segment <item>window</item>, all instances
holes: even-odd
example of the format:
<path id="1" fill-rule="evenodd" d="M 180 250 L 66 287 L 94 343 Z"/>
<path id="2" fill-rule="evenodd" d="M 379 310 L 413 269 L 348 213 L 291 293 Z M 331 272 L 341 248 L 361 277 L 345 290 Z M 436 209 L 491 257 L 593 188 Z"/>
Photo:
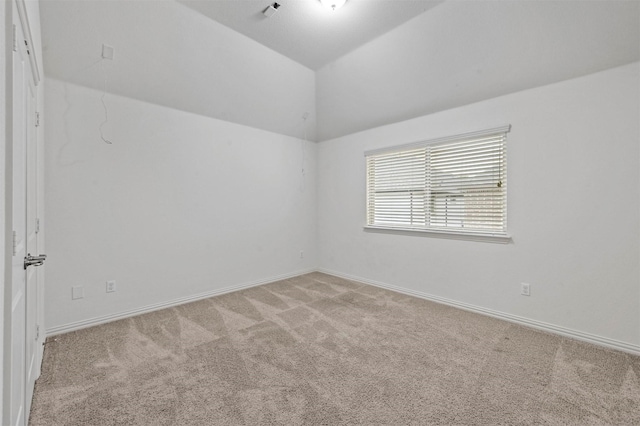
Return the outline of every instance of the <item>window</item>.
<path id="1" fill-rule="evenodd" d="M 506 236 L 507 173 L 506 150 L 506 135 L 511 126 L 380 150 L 366 152 L 367 188 L 367 227 L 390 229 L 416 230 L 464 235 Z"/>

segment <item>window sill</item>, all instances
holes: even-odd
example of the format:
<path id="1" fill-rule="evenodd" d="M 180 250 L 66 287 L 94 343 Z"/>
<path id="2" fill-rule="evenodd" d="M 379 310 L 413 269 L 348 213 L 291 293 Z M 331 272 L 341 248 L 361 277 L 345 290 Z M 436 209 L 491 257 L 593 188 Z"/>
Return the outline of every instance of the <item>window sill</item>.
<path id="1" fill-rule="evenodd" d="M 391 227 L 366 225 L 363 230 L 366 232 L 375 232 L 395 234 L 416 235 L 420 235 L 428 237 L 459 240 L 484 242 L 504 244 L 508 244 L 513 242 L 511 236 L 506 234 L 491 234 L 468 232 L 453 232 L 433 230 L 410 228 Z"/>

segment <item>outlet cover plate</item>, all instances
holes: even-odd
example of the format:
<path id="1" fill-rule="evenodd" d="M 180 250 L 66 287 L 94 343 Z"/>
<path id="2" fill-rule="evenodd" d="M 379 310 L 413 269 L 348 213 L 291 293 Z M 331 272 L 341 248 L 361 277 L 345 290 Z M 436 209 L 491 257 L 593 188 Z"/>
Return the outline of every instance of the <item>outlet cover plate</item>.
<path id="1" fill-rule="evenodd" d="M 72 300 L 75 300 L 84 298 L 84 290 L 83 286 L 73 286 L 72 289 Z"/>

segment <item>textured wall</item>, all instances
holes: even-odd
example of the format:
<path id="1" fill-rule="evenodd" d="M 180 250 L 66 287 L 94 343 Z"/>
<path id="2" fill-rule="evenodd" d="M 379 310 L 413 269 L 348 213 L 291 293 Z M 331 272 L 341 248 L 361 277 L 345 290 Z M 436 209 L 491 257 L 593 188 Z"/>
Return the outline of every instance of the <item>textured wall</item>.
<path id="1" fill-rule="evenodd" d="M 318 150 L 318 236 L 319 266 L 324 269 L 380 282 L 627 343 L 640 348 L 640 248 L 640 130 L 638 124 L 640 113 L 640 64 L 636 63 L 573 80 L 529 90 L 320 143 Z M 496 127 L 505 124 L 513 125 L 508 137 L 508 230 L 514 242 L 507 245 L 442 239 L 411 235 L 365 232 L 365 150 Z M 520 296 L 520 282 L 531 283 L 531 297 Z"/>
<path id="2" fill-rule="evenodd" d="M 104 118 L 100 92 L 50 79 L 46 79 L 46 193 L 48 258 L 47 262 L 46 321 L 48 328 L 118 313 L 205 292 L 309 269 L 316 266 L 315 245 L 315 143 L 112 95 L 105 96 L 110 120 L 102 128 L 111 145 L 101 142 L 98 129 Z M 84 285 L 85 299 L 71 301 L 71 286 Z M 117 280 L 117 293 L 105 293 L 105 280 Z"/>

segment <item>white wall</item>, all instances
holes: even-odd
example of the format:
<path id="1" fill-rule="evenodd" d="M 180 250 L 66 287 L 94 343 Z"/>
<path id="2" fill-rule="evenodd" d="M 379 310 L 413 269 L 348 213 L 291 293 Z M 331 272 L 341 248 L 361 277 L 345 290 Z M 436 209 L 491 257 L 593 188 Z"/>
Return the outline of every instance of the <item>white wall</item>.
<path id="1" fill-rule="evenodd" d="M 640 350 L 640 174 L 640 92 L 640 64 L 636 63 L 568 81 L 521 92 L 323 142 L 318 145 L 318 236 L 319 266 L 324 269 L 506 313 L 629 344 Z M 365 150 L 496 127 L 506 123 L 513 126 L 508 138 L 508 227 L 514 243 L 506 245 L 363 231 L 365 216 Z M 531 297 L 519 295 L 521 282 L 531 283 Z"/>
<path id="2" fill-rule="evenodd" d="M 48 247 L 46 323 L 49 330 L 76 323 L 215 290 L 301 272 L 316 267 L 315 239 L 316 215 L 316 146 L 311 142 L 109 94 L 105 98 L 110 119 L 103 129 L 113 143 L 109 145 L 101 141 L 98 129 L 104 117 L 100 92 L 52 79 L 46 79 L 46 200 L 48 220 L 47 243 Z M 71 301 L 71 286 L 84 286 L 85 299 Z M 105 281 L 117 280 L 117 292 L 106 294 Z"/>
<path id="3" fill-rule="evenodd" d="M 475 102 L 588 74 L 640 60 L 640 2 L 634 1 L 446 1 L 317 71 L 317 94 L 318 140 L 325 140 Z"/>
<path id="4" fill-rule="evenodd" d="M 106 77 L 108 92 L 144 101 L 299 138 L 299 124 L 304 113 L 308 111 L 308 138 L 315 139 L 315 75 L 313 71 L 237 32 L 175 1 L 46 0 L 41 3 L 46 76 L 102 91 Z M 114 60 L 100 63 L 102 43 L 115 48 Z"/>

